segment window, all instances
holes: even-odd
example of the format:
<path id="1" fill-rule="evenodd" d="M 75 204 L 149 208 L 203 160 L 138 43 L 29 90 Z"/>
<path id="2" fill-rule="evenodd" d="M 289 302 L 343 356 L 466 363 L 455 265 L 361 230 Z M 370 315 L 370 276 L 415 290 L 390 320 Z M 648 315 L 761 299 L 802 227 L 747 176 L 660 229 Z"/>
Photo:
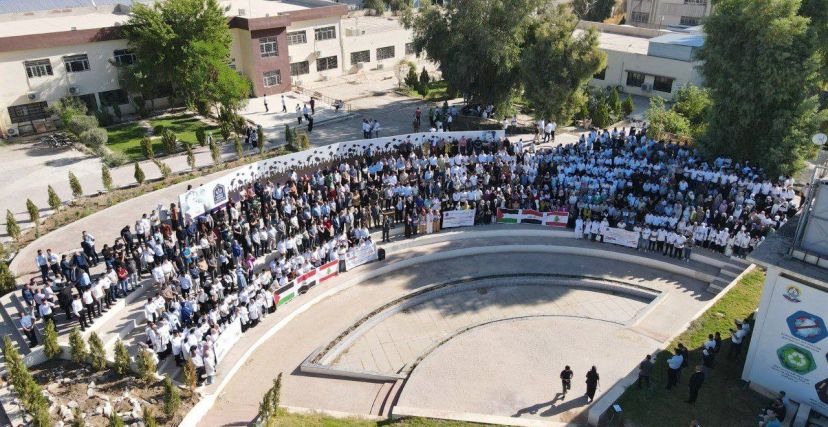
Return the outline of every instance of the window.
<path id="1" fill-rule="evenodd" d="M 628 71 L 627 74 L 627 78 L 626 85 L 629 86 L 640 87 L 644 84 L 645 76 L 643 73 L 638 72 Z"/>
<path id="2" fill-rule="evenodd" d="M 114 50 L 114 61 L 116 65 L 125 66 L 132 65 L 135 63 L 136 57 L 134 53 L 130 50 L 126 49 Z"/>
<path id="3" fill-rule="evenodd" d="M 276 37 L 268 37 L 259 39 L 259 42 L 261 57 L 269 57 L 278 56 L 278 50 L 277 41 Z"/>
<path id="4" fill-rule="evenodd" d="M 98 106 L 96 97 L 94 93 L 80 95 L 73 98 L 79 99 L 85 104 L 87 108 L 87 112 L 93 112 L 97 110 Z"/>
<path id="5" fill-rule="evenodd" d="M 306 31 L 302 30 L 303 31 L 287 32 L 287 39 L 288 45 L 304 44 L 308 42 L 307 41 Z"/>
<path id="6" fill-rule="evenodd" d="M 653 90 L 669 93 L 671 93 L 674 80 L 673 78 L 660 76 L 655 76 L 653 86 Z"/>
<path id="7" fill-rule="evenodd" d="M 44 59 L 42 60 L 28 61 L 24 62 L 26 69 L 27 75 L 29 78 L 46 76 L 53 75 L 53 71 L 49 59 Z"/>
<path id="8" fill-rule="evenodd" d="M 109 106 L 120 105 L 124 105 L 129 103 L 128 95 L 126 91 L 121 89 L 99 92 L 98 95 L 101 105 L 106 107 Z"/>
<path id="9" fill-rule="evenodd" d="M 336 38 L 336 31 L 334 26 L 327 27 L 317 28 L 314 30 L 315 34 L 315 40 L 318 41 L 327 40 Z"/>
<path id="10" fill-rule="evenodd" d="M 354 52 L 351 53 L 351 63 L 353 64 L 366 62 L 370 62 L 370 53 L 369 49 L 364 51 Z"/>
<path id="11" fill-rule="evenodd" d="M 692 26 L 696 26 L 700 24 L 700 18 L 698 17 L 682 16 L 680 18 L 680 25 Z"/>
<path id="12" fill-rule="evenodd" d="M 376 49 L 376 58 L 378 61 L 381 60 L 393 58 L 395 57 L 395 46 L 387 46 L 389 47 L 384 47 Z"/>
<path id="13" fill-rule="evenodd" d="M 707 0 L 684 0 L 684 4 L 692 4 L 703 5 L 707 5 Z"/>
<path id="14" fill-rule="evenodd" d="M 327 70 L 334 69 L 338 68 L 338 61 L 337 56 L 332 56 L 330 57 L 320 58 L 316 60 L 317 71 L 322 71 Z"/>
<path id="15" fill-rule="evenodd" d="M 604 67 L 604 68 L 593 76 L 594 79 L 603 80 L 605 79 L 606 71 L 606 67 Z"/>
<path id="16" fill-rule="evenodd" d="M 90 67 L 88 57 L 85 53 L 81 55 L 66 56 L 63 58 L 66 69 L 66 71 L 70 73 L 77 72 L 81 72 L 90 70 Z"/>
<path id="17" fill-rule="evenodd" d="M 290 66 L 290 76 L 297 76 L 307 74 L 309 74 L 309 61 L 301 61 L 303 62 L 291 63 Z"/>
<path id="18" fill-rule="evenodd" d="M 416 54 L 413 43 L 406 43 L 405 46 L 405 55 L 414 55 Z"/>
<path id="19" fill-rule="evenodd" d="M 36 103 L 32 103 L 8 107 L 9 116 L 12 123 L 18 123 L 29 122 L 34 120 L 45 119 L 47 116 L 46 110 L 47 106 L 47 102 L 38 102 Z"/>
<path id="20" fill-rule="evenodd" d="M 631 12 L 631 20 L 632 22 L 641 23 L 648 23 L 649 21 L 649 13 L 647 12 Z"/>
<path id="21" fill-rule="evenodd" d="M 274 71 L 270 71 L 263 74 L 264 82 L 264 86 L 267 87 L 275 86 L 281 84 L 281 74 L 279 69 Z"/>

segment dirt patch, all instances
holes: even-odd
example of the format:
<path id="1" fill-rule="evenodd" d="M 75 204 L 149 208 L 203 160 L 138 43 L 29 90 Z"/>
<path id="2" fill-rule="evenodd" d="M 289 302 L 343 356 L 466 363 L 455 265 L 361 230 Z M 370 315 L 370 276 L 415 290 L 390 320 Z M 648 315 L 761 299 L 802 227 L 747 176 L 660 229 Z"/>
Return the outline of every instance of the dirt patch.
<path id="1" fill-rule="evenodd" d="M 64 360 L 53 360 L 30 368 L 31 373 L 47 394 L 50 404 L 50 412 L 53 422 L 62 420 L 66 423 L 71 422 L 73 408 L 77 407 L 84 415 L 84 420 L 87 426 L 109 426 L 109 414 L 116 412 L 128 423 L 140 420 L 143 408 L 148 406 L 159 423 L 163 425 L 178 425 L 195 402 L 190 399 L 188 391 L 180 389 L 181 404 L 176 414 L 168 418 L 164 413 L 164 392 L 162 380 L 148 385 L 132 376 L 123 376 L 110 369 L 95 373 L 88 365 L 80 365 Z"/>

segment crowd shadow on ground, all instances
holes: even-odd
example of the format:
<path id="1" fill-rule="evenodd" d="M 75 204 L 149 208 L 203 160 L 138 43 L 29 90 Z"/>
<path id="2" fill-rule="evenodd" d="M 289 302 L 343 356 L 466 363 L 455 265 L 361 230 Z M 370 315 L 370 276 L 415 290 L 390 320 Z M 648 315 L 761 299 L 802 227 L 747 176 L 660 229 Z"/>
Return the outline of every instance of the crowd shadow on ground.
<path id="1" fill-rule="evenodd" d="M 563 393 L 558 392 L 552 400 L 532 405 L 521 409 L 510 417 L 518 418 L 525 414 L 536 415 L 543 417 L 548 417 L 560 414 L 576 408 L 582 407 L 588 405 L 588 401 L 587 396 L 583 395 L 567 401 Z M 548 408 L 546 409 L 541 412 L 542 408 Z"/>

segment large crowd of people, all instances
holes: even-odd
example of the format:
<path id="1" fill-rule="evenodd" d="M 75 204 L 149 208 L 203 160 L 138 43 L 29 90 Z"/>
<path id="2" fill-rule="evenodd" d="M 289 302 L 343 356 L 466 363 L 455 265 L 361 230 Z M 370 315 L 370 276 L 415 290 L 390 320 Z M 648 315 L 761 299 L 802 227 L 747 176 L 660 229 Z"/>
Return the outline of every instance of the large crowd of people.
<path id="1" fill-rule="evenodd" d="M 727 159 L 704 160 L 693 148 L 649 139 L 644 128 L 591 131 L 575 144 L 529 150 L 524 142 L 505 139 L 447 139 L 438 132 L 422 145 L 405 141 L 392 151 L 366 152 L 336 164 L 268 177 L 232 190 L 234 202 L 187 222 L 176 205 L 142 215 L 132 226 L 125 226 L 116 240 L 99 248 L 91 232 L 82 235 L 81 250 L 58 256 L 50 250 L 37 256 L 42 284 L 35 279 L 21 291 L 35 317 L 54 321 L 53 308 L 61 307 L 67 318 L 86 328 L 104 309 L 152 279 L 145 306 L 145 344 L 162 358 L 172 355 L 179 364 L 190 358 L 207 380 L 216 372 L 215 341 L 225 327 L 238 319 L 246 331 L 275 310 L 274 290 L 323 263 L 342 258 L 348 248 L 370 239 L 370 228 L 388 228 L 392 222 L 404 224 L 406 236 L 415 236 L 426 222 L 438 219 L 445 210 L 475 209 L 475 224 L 495 223 L 498 208 L 569 212 L 568 224 L 579 236 L 599 240 L 609 226 L 640 233 L 640 249 L 689 258 L 688 247 L 695 246 L 743 256 L 797 210 L 791 178 L 769 177 L 759 168 Z M 93 275 L 89 269 L 103 262 L 105 272 Z"/>

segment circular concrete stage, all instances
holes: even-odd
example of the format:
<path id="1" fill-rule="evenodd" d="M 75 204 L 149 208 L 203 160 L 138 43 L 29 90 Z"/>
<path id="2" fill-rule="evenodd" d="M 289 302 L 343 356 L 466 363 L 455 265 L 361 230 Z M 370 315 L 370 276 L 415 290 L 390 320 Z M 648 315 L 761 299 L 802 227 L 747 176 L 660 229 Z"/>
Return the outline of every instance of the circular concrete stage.
<path id="1" fill-rule="evenodd" d="M 578 416 L 587 408 L 585 374 L 592 365 L 596 365 L 603 385 L 608 387 L 630 372 L 630 367 L 650 351 L 657 342 L 614 322 L 574 317 L 542 316 L 503 320 L 484 324 L 453 337 L 430 353 L 413 371 L 406 382 L 395 410 L 405 414 L 407 408 L 432 410 L 443 413 L 491 415 L 502 417 L 536 418 L 548 421 L 586 423 Z M 570 365 L 574 372 L 571 391 L 563 399 L 559 374 L 565 365 Z"/>

